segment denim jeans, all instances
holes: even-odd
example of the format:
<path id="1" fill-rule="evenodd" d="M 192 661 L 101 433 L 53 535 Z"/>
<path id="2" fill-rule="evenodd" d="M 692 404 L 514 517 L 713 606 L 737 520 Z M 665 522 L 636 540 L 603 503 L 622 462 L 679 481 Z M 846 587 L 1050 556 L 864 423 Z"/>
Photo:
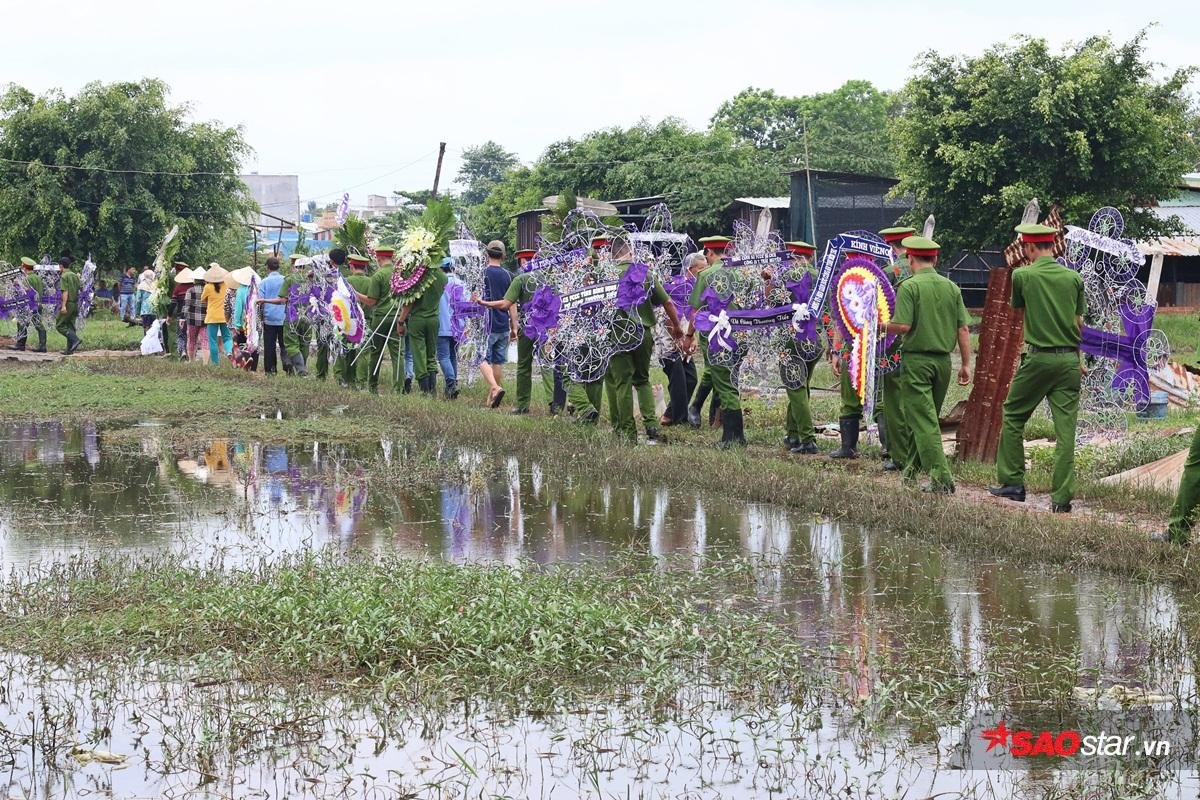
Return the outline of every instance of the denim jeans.
<path id="1" fill-rule="evenodd" d="M 457 361 L 458 343 L 456 337 L 450 336 L 439 336 L 437 342 L 437 359 L 443 374 L 444 380 L 448 382 L 457 380 Z"/>
<path id="2" fill-rule="evenodd" d="M 119 316 L 122 321 L 127 321 L 134 318 L 134 293 L 119 294 Z"/>

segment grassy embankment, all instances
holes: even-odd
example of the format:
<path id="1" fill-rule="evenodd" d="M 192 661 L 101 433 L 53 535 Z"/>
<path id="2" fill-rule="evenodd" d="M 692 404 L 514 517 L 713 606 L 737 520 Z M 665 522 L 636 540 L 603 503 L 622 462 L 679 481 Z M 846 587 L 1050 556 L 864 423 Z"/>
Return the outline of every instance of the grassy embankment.
<path id="1" fill-rule="evenodd" d="M 880 473 L 877 461 L 866 457 L 853 464 L 837 464 L 821 457 L 794 457 L 781 453 L 782 410 L 756 405 L 749 430 L 750 446 L 744 453 L 713 450 L 714 431 L 672 430 L 670 444 L 658 448 L 619 445 L 604 429 L 583 428 L 567 418 L 551 419 L 540 413 L 521 418 L 480 408 L 481 387 L 473 387 L 456 403 L 390 395 L 372 396 L 308 380 L 282 377 L 271 380 L 222 367 L 217 369 L 150 359 L 107 362 L 74 361 L 62 364 L 0 369 L 0 415 L 12 418 L 84 418 L 131 421 L 153 418 L 178 422 L 177 436 L 191 438 L 233 434 L 282 441 L 373 439 L 382 436 L 474 447 L 489 453 L 519 455 L 554 473 L 669 486 L 737 500 L 778 503 L 809 513 L 1030 561 L 1092 566 L 1200 585 L 1200 579 L 1177 550 L 1150 543 L 1127 523 L 1095 517 L 1016 513 L 1015 509 L 958 498 L 936 498 L 902 487 L 896 477 Z M 1186 445 L 1185 436 L 1169 439 L 1147 434 L 1132 448 L 1081 453 L 1080 497 L 1097 507 L 1162 519 L 1171 499 L 1155 492 L 1116 489 L 1096 482 L 1100 476 Z M 1045 491 L 1049 481 L 1048 459 L 1035 455 L 1028 480 L 1032 491 Z M 976 465 L 958 466 L 961 486 L 992 481 L 990 469 Z"/>

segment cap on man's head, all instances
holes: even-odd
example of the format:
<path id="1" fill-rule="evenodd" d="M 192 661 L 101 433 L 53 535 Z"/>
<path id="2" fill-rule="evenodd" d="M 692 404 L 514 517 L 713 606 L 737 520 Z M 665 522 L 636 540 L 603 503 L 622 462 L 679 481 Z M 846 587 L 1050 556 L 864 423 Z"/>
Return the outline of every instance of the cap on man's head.
<path id="1" fill-rule="evenodd" d="M 732 238 L 718 235 L 716 236 L 710 236 L 699 239 L 699 243 L 705 250 L 722 251 L 728 248 L 732 243 Z"/>
<path id="2" fill-rule="evenodd" d="M 1040 244 L 1053 243 L 1059 231 L 1055 228 L 1042 224 L 1030 223 L 1016 226 L 1014 230 L 1019 234 L 1023 243 L 1035 243 Z"/>
<path id="3" fill-rule="evenodd" d="M 296 252 L 292 252 L 288 257 L 293 263 L 303 258 L 307 258 L 304 255 Z"/>
<path id="4" fill-rule="evenodd" d="M 899 243 L 907 252 L 909 256 L 921 258 L 932 258 L 937 256 L 940 249 L 940 245 L 928 237 L 912 235 L 905 238 Z"/>
<path id="5" fill-rule="evenodd" d="M 395 252 L 395 248 L 388 246 L 382 246 L 376 248 L 374 252 L 377 258 L 381 260 L 392 258 Z"/>
<path id="6" fill-rule="evenodd" d="M 515 255 L 518 260 L 523 259 L 533 259 L 536 255 L 537 250 L 531 249 L 522 249 L 517 251 Z"/>
<path id="7" fill-rule="evenodd" d="M 601 235 L 592 239 L 590 244 L 593 249 L 600 249 L 609 246 L 611 241 L 609 237 Z"/>
<path id="8" fill-rule="evenodd" d="M 30 267 L 36 267 L 37 263 L 34 259 L 27 257 L 22 257 L 20 260 L 22 265 Z"/>
<path id="9" fill-rule="evenodd" d="M 486 246 L 485 251 L 488 256 L 494 258 L 503 258 L 507 252 L 504 243 L 499 240 L 492 240 Z"/>
<path id="10" fill-rule="evenodd" d="M 902 244 L 903 240 L 916 234 L 916 228 L 909 226 L 897 226 L 884 229 L 879 231 L 879 235 L 889 244 Z"/>
<path id="11" fill-rule="evenodd" d="M 369 263 L 369 259 L 365 256 L 357 253 L 352 253 L 347 256 L 347 259 L 352 267 L 364 267 Z"/>
<path id="12" fill-rule="evenodd" d="M 189 265 L 182 261 L 174 261 L 173 264 L 173 269 L 180 270 L 189 268 Z"/>
<path id="13" fill-rule="evenodd" d="M 815 246 L 803 241 L 792 241 L 784 243 L 787 251 L 795 254 L 810 257 L 815 254 Z"/>

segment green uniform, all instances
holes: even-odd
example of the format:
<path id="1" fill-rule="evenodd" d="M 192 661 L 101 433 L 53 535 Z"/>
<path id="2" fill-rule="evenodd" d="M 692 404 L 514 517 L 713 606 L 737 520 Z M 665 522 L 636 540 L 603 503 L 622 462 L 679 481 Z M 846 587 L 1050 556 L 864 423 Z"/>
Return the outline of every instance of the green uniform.
<path id="1" fill-rule="evenodd" d="M 576 382 L 564 377 L 564 386 L 568 402 L 572 407 L 577 417 L 583 418 L 593 411 L 599 411 L 598 407 L 592 402 L 592 395 L 588 390 L 589 385 Z M 596 386 L 602 389 L 602 382 L 596 382 Z"/>
<path id="2" fill-rule="evenodd" d="M 414 378 L 418 383 L 427 378 L 436 376 L 438 369 L 437 359 L 438 313 L 441 297 L 448 280 L 446 273 L 439 269 L 429 268 L 435 278 L 431 284 L 411 306 L 406 327 L 412 347 L 414 364 Z"/>
<path id="3" fill-rule="evenodd" d="M 911 326 L 902 343 L 904 366 L 898 381 L 899 399 L 904 423 L 893 434 L 899 442 L 899 451 L 908 455 L 904 467 L 906 477 L 914 477 L 921 472 L 928 473 L 934 488 L 951 488 L 954 482 L 941 442 L 939 415 L 951 378 L 951 353 L 957 345 L 959 329 L 970 323 L 959 287 L 932 269 L 925 269 L 915 273 L 899 285 L 893 322 Z"/>
<path id="4" fill-rule="evenodd" d="M 609 395 L 610 417 L 614 432 L 632 441 L 636 441 L 637 432 L 633 409 L 633 399 L 635 390 L 644 427 L 648 431 L 656 431 L 658 427 L 649 376 L 654 344 L 652 330 L 656 321 L 653 307 L 664 305 L 670 301 L 657 276 L 653 276 L 648 298 L 636 308 L 635 312 L 643 327 L 643 340 L 635 349 L 613 355 L 609 363 L 606 379 Z M 621 270 L 622 277 L 631 265 L 626 263 Z"/>
<path id="5" fill-rule="evenodd" d="M 1086 312 L 1083 282 L 1079 274 L 1059 264 L 1050 256 L 1042 256 L 1028 266 L 1013 271 L 1011 307 L 1024 310 L 1024 337 L 1029 350 L 1022 358 L 1004 405 L 1004 415 L 997 456 L 997 475 L 1001 484 L 1023 486 L 1025 472 L 1023 433 L 1026 422 L 1044 398 L 1049 401 L 1056 438 L 1051 498 L 1059 506 L 1070 502 L 1074 488 L 1073 462 L 1081 380 L 1079 348 L 1081 333 L 1076 317 Z"/>
<path id="6" fill-rule="evenodd" d="M 401 392 L 404 373 L 403 362 L 400 355 L 400 338 L 395 331 L 395 325 L 399 311 L 395 297 L 391 291 L 391 269 L 378 269 L 370 277 L 369 289 L 364 293 L 377 302 L 368 314 L 368 329 L 369 343 L 365 342 L 363 346 L 369 348 L 360 361 L 367 361 L 367 379 L 369 390 L 373 393 L 378 393 L 379 377 L 383 369 L 384 356 L 389 354 L 392 367 L 392 381 L 394 389 L 397 393 Z"/>
<path id="7" fill-rule="evenodd" d="M 66 297 L 65 312 L 61 310 L 63 306 L 59 305 L 59 312 L 56 318 L 56 330 L 67 339 L 69 347 L 78 341 L 75 330 L 81 284 L 79 275 L 69 270 L 63 270 L 60 276 L 59 289 Z"/>
<path id="8" fill-rule="evenodd" d="M 804 386 L 798 389 L 786 389 L 787 405 L 785 413 L 786 433 L 788 438 L 800 444 L 815 443 L 816 433 L 812 419 L 810 397 L 811 377 L 816 365 L 816 361 L 806 362 L 808 377 Z M 788 346 L 798 351 L 798 346 L 790 336 Z"/>
<path id="9" fill-rule="evenodd" d="M 38 349 L 43 351 L 46 347 L 46 330 L 41 318 L 40 307 L 41 297 L 44 292 L 44 284 L 40 276 L 33 272 L 26 273 L 26 280 L 30 288 L 38 295 L 39 309 L 33 313 L 30 323 L 37 332 L 39 341 Z M 26 342 L 28 326 L 18 325 L 16 342 L 17 347 L 24 347 Z"/>
<path id="10" fill-rule="evenodd" d="M 516 410 L 529 411 L 532 398 L 532 372 L 537 343 L 524 335 L 524 327 L 522 323 L 517 342 L 516 399 Z M 503 299 L 523 307 L 532 300 L 533 293 L 531 273 L 518 274 L 511 283 Z M 553 399 L 554 383 L 554 371 L 543 369 L 541 377 L 546 396 Z"/>
<path id="11" fill-rule="evenodd" d="M 1200 428 L 1193 438 L 1185 464 L 1176 499 L 1171 511 L 1168 532 L 1170 541 L 1181 544 L 1188 543 L 1191 531 L 1196 521 L 1196 510 L 1200 503 Z"/>
<path id="12" fill-rule="evenodd" d="M 303 374 L 304 364 L 308 354 L 309 326 L 304 321 L 285 322 L 282 341 L 285 360 L 297 374 Z M 285 299 L 289 297 L 292 288 L 301 283 L 301 278 L 293 272 L 285 276 L 280 286 L 279 297 Z"/>
<path id="13" fill-rule="evenodd" d="M 338 373 L 340 381 L 345 385 L 351 388 L 362 388 L 366 383 L 369 373 L 369 358 L 365 351 L 368 345 L 366 338 L 369 334 L 369 325 L 368 331 L 364 333 L 364 339 L 359 345 L 346 348 L 338 363 L 339 368 Z M 371 280 L 365 273 L 352 273 L 346 279 L 347 283 L 356 291 L 364 295 L 369 295 Z M 361 351 L 362 357 L 358 358 Z"/>
<path id="14" fill-rule="evenodd" d="M 700 333 L 698 337 L 700 346 L 703 352 L 705 370 L 699 382 L 701 386 L 707 382 L 711 384 L 722 411 L 741 412 L 740 395 L 733 385 L 729 368 L 710 364 L 707 334 Z M 724 268 L 723 261 L 719 260 L 699 274 L 689 300 L 691 307 L 699 311 L 704 305 L 702 295 L 720 269 Z"/>

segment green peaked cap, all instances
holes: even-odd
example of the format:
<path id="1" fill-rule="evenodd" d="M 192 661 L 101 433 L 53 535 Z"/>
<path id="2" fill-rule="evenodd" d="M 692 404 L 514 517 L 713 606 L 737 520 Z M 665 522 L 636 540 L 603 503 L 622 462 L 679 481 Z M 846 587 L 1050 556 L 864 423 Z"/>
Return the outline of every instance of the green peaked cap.
<path id="1" fill-rule="evenodd" d="M 1015 232 L 1020 234 L 1041 235 L 1053 235 L 1059 233 L 1058 229 L 1043 224 L 1032 223 L 1028 224 L 1022 224 L 1015 227 Z"/>
<path id="2" fill-rule="evenodd" d="M 902 240 L 901 246 L 910 251 L 935 251 L 940 250 L 940 245 L 932 239 L 922 236 L 915 236 L 909 236 Z"/>
<path id="3" fill-rule="evenodd" d="M 717 235 L 700 238 L 698 241 L 701 245 L 713 243 L 729 243 L 733 240 L 729 237 Z"/>
<path id="4" fill-rule="evenodd" d="M 913 227 L 909 226 L 898 226 L 884 229 L 878 232 L 882 235 L 915 234 L 917 230 Z"/>
<path id="5" fill-rule="evenodd" d="M 31 258 L 27 257 L 22 257 L 20 260 L 22 265 L 33 267 L 37 267 L 37 262 Z"/>

